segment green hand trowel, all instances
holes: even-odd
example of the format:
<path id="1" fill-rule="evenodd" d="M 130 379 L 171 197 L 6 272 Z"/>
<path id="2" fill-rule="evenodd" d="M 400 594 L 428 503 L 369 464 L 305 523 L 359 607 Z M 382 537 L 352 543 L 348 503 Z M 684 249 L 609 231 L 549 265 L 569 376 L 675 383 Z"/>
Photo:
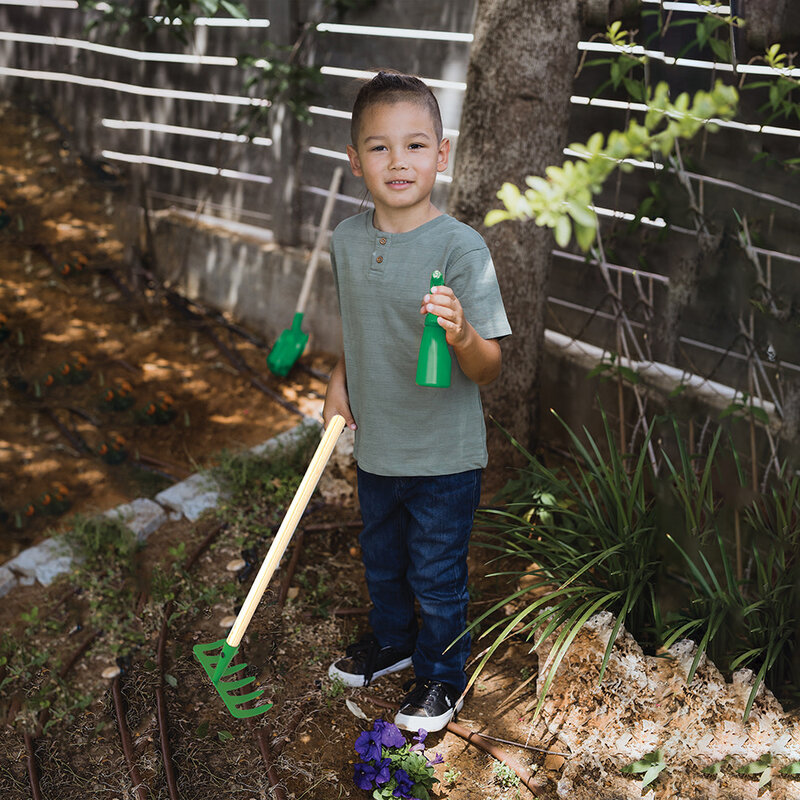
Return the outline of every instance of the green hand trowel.
<path id="1" fill-rule="evenodd" d="M 305 310 L 320 254 L 326 240 L 332 211 L 343 172 L 342 167 L 335 167 L 325 204 L 316 241 L 304 279 L 291 327 L 286 329 L 281 333 L 267 357 L 267 365 L 273 374 L 285 377 L 303 352 L 310 336 L 302 331 L 302 324 Z"/>
<path id="2" fill-rule="evenodd" d="M 246 664 L 231 665 L 248 625 L 287 546 L 301 518 L 343 429 L 346 422 L 342 416 L 336 414 L 330 422 L 318 446 L 269 550 L 227 637 L 209 644 L 198 644 L 193 647 L 194 654 L 211 680 L 229 711 L 234 717 L 243 718 L 255 716 L 268 710 L 273 704 L 266 704 L 250 708 L 242 708 L 245 704 L 260 697 L 264 690 L 257 690 L 244 694 L 238 694 L 239 690 L 255 681 L 255 677 L 240 677 L 234 680 L 229 679 L 246 669 Z"/>
<path id="3" fill-rule="evenodd" d="M 425 318 L 417 365 L 416 380 L 417 385 L 425 387 L 446 388 L 450 386 L 451 372 L 451 358 L 444 329 L 438 324 L 438 316 L 432 313 L 428 313 Z M 444 285 L 444 277 L 441 271 L 437 270 L 432 273 L 430 287 Z"/>

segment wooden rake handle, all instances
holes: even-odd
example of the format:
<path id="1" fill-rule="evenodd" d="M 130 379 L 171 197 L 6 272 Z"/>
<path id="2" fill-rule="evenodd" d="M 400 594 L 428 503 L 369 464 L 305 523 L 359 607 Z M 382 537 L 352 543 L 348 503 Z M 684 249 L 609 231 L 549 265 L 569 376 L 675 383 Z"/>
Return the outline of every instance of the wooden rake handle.
<path id="1" fill-rule="evenodd" d="M 336 415 L 331 420 L 318 446 L 269 550 L 229 633 L 226 641 L 232 648 L 238 646 L 260 601 L 301 518 L 343 429 L 346 422 L 341 415 Z"/>

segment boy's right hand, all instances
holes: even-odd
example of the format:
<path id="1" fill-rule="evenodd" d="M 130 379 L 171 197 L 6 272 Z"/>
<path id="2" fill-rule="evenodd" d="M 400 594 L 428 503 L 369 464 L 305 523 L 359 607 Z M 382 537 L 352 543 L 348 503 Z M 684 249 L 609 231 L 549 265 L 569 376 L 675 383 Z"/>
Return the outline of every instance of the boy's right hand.
<path id="1" fill-rule="evenodd" d="M 334 416 L 338 414 L 344 417 L 346 426 L 352 430 L 356 430 L 357 426 L 354 420 L 349 404 L 349 396 L 347 390 L 345 361 L 343 355 L 334 367 L 329 381 L 322 413 L 324 424 L 326 428 Z"/>
<path id="2" fill-rule="evenodd" d="M 324 427 L 327 428 L 332 418 L 339 413 L 345 420 L 345 425 L 352 430 L 356 430 L 357 426 L 352 415 L 348 402 L 341 404 L 332 402 L 330 396 L 330 392 L 328 392 L 322 412 Z"/>

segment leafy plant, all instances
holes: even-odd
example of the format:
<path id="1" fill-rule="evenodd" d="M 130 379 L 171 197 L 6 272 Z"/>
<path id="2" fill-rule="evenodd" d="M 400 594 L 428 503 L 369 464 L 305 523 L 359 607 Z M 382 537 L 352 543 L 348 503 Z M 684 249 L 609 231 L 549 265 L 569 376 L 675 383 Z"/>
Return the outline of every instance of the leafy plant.
<path id="1" fill-rule="evenodd" d="M 744 720 L 748 717 L 761 684 L 768 678 L 771 686 L 780 686 L 790 673 L 792 653 L 797 645 L 800 614 L 800 563 L 797 555 L 800 542 L 800 477 L 781 481 L 766 494 L 757 498 L 745 508 L 744 515 L 753 535 L 750 550 L 751 567 L 749 579 L 737 579 L 726 539 L 721 500 L 714 495 L 712 479 L 722 429 L 715 436 L 703 463 L 691 458 L 679 438 L 679 464 L 675 464 L 665 455 L 673 480 L 674 493 L 684 513 L 685 531 L 700 544 L 711 543 L 714 551 L 700 546 L 692 556 L 672 535 L 668 536 L 680 553 L 686 565 L 691 588 L 690 602 L 684 610 L 668 623 L 664 643 L 667 648 L 679 639 L 694 635 L 700 638 L 687 678 L 691 682 L 703 654 L 707 652 L 718 666 L 731 670 L 753 666 L 756 675 L 744 709 Z"/>
<path id="2" fill-rule="evenodd" d="M 238 57 L 238 65 L 246 70 L 247 77 L 244 84 L 245 91 L 252 96 L 267 102 L 250 106 L 239 114 L 245 121 L 245 130 L 249 133 L 262 129 L 269 130 L 273 109 L 282 104 L 300 121 L 311 125 L 312 119 L 309 108 L 319 96 L 319 87 L 322 81 L 321 67 L 301 63 L 298 58 L 299 47 L 278 47 L 267 42 L 261 54 L 243 54 Z"/>
<path id="3" fill-rule="evenodd" d="M 655 781 L 667 765 L 664 759 L 664 754 L 660 748 L 645 755 L 640 759 L 630 764 L 623 767 L 621 771 L 628 774 L 642 774 L 642 779 L 641 788 L 643 793 L 646 788 Z"/>
<path id="4" fill-rule="evenodd" d="M 603 413 L 606 455 L 588 431 L 583 431 L 587 445 L 564 423 L 577 457 L 564 476 L 555 473 L 515 443 L 529 461 L 523 471 L 535 489 L 521 502 L 507 504 L 506 508 L 486 511 L 481 517 L 481 528 L 488 536 L 487 546 L 501 553 L 500 558 L 522 560 L 528 567 L 524 570 L 505 574 L 534 576 L 531 582 L 498 602 L 478 618 L 468 630 L 487 619 L 508 604 L 523 600 L 530 591 L 541 594 L 518 611 L 491 624 L 481 636 L 496 636 L 471 677 L 472 683 L 499 646 L 512 636 L 524 636 L 536 648 L 552 634 L 556 635 L 535 714 L 539 713 L 556 672 L 580 628 L 593 614 L 608 610 L 617 616 L 600 668 L 599 680 L 603 678 L 617 633 L 624 623 L 637 637 L 649 633 L 659 622 L 654 582 L 659 569 L 659 544 L 655 529 L 654 502 L 646 490 L 652 477 L 647 452 L 653 429 L 648 430 L 637 459 L 629 466 L 616 447 L 606 418 Z"/>
<path id="5" fill-rule="evenodd" d="M 149 7 L 142 3 L 122 2 L 115 0 L 104 2 L 97 0 L 78 0 L 79 10 L 96 12 L 100 16 L 88 22 L 87 29 L 91 30 L 101 25 L 108 30 L 111 35 L 122 36 L 133 30 L 142 30 L 147 37 L 164 28 L 174 38 L 185 44 L 190 40 L 187 33 L 192 29 L 198 17 L 213 17 L 224 11 L 229 13 L 234 18 L 248 19 L 247 6 L 240 0 L 159 0 L 149 14 Z"/>

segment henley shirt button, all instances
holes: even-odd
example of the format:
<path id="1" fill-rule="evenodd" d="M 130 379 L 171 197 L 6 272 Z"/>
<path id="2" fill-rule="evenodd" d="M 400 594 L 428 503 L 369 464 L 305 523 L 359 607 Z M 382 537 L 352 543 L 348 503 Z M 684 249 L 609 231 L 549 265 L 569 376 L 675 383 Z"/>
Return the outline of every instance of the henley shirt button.
<path id="1" fill-rule="evenodd" d="M 379 242 L 381 245 L 385 245 L 387 241 L 385 238 L 381 238 L 379 241 Z"/>
<path id="2" fill-rule="evenodd" d="M 376 259 L 377 263 L 382 263 L 383 259 L 383 257 L 382 256 L 378 256 Z"/>

